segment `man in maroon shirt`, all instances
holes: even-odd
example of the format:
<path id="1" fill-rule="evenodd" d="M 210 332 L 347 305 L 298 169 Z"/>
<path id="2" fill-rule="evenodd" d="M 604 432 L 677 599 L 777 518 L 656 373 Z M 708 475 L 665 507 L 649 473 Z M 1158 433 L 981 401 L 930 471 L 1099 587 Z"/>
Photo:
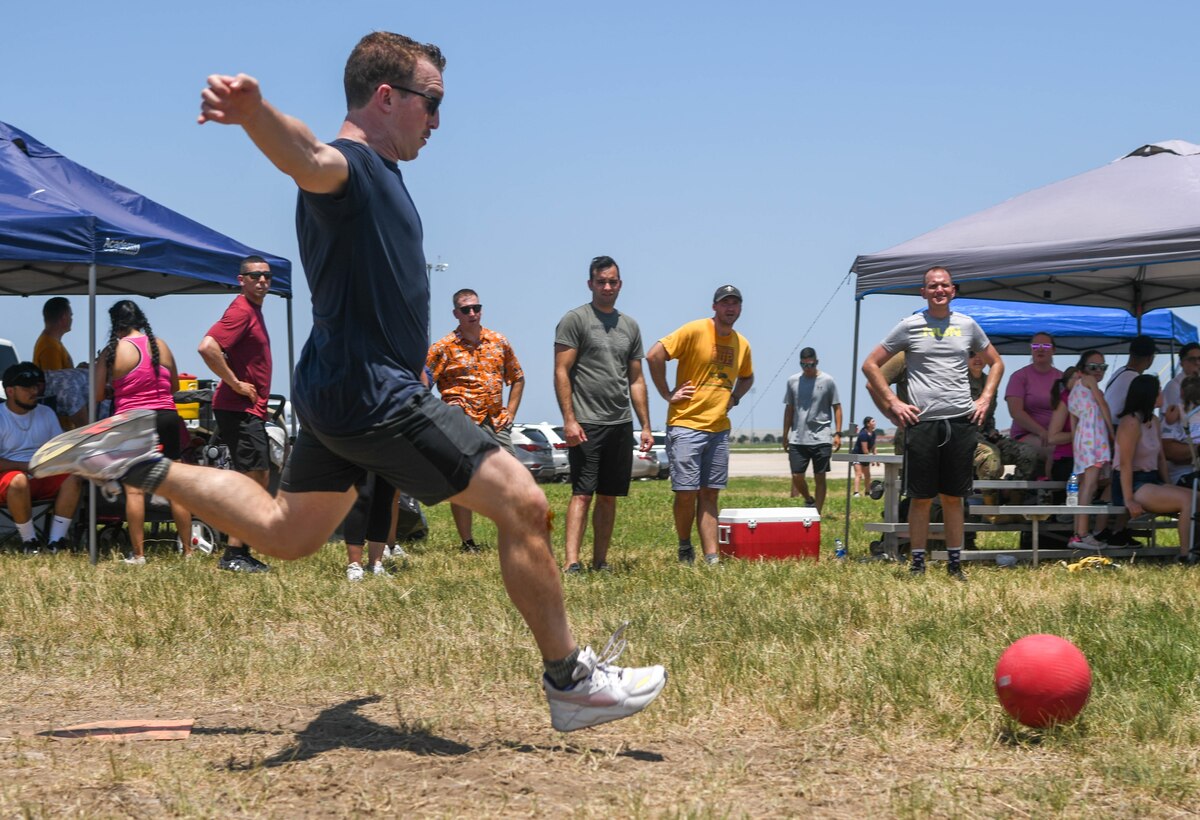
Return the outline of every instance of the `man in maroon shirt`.
<path id="1" fill-rule="evenodd" d="M 265 422 L 271 380 L 272 366 L 269 338 L 262 312 L 262 304 L 270 288 L 271 272 L 268 263 L 260 256 L 247 256 L 241 263 L 238 279 L 241 291 L 200 343 L 198 351 L 220 382 L 213 400 L 213 409 L 220 438 L 230 449 L 234 468 L 267 489 L 269 478 L 269 450 Z M 231 536 L 219 564 L 220 569 L 243 572 L 264 572 L 270 568 L 250 555 L 249 547 Z"/>

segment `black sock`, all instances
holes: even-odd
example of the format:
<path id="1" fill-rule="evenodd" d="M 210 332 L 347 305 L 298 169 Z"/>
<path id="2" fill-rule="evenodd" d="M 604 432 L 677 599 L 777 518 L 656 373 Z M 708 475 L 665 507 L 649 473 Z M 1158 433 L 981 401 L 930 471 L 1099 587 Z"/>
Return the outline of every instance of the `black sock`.
<path id="1" fill-rule="evenodd" d="M 951 549 L 947 548 L 948 567 L 948 572 L 953 573 L 957 572 L 961 570 L 961 549 Z"/>
<path id="2" fill-rule="evenodd" d="M 924 570 L 925 565 L 925 559 L 926 549 L 913 549 L 911 553 L 911 561 L 910 568 L 914 571 Z"/>
<path id="3" fill-rule="evenodd" d="M 170 463 L 167 459 L 159 457 L 135 464 L 121 479 L 122 483 L 128 484 L 147 493 L 153 494 L 166 478 Z"/>
<path id="4" fill-rule="evenodd" d="M 557 689 L 567 689 L 574 681 L 573 677 L 580 649 L 576 648 L 570 655 L 563 659 L 555 661 L 544 660 L 544 674 Z"/>

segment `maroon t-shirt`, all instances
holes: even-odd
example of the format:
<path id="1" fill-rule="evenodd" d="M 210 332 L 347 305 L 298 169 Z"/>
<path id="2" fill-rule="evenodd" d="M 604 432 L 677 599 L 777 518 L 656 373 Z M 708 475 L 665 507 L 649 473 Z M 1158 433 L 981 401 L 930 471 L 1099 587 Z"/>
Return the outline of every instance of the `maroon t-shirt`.
<path id="1" fill-rule="evenodd" d="M 239 294 L 216 323 L 207 332 L 221 347 L 231 370 L 239 379 L 255 385 L 259 401 L 252 407 L 248 398 L 239 394 L 223 382 L 218 387 L 212 405 L 215 410 L 246 412 L 265 419 L 271 380 L 272 366 L 269 338 L 261 308 Z"/>

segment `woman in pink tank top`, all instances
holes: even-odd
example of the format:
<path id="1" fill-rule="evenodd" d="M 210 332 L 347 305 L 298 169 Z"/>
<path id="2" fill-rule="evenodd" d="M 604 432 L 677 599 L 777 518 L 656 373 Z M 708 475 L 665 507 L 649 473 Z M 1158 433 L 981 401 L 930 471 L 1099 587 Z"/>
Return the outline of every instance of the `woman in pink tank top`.
<path id="1" fill-rule="evenodd" d="M 148 409 L 156 411 L 158 435 L 163 454 L 176 461 L 181 455 L 183 427 L 174 402 L 174 393 L 178 388 L 178 376 L 172 352 L 164 340 L 156 338 L 145 315 L 133 301 L 123 300 L 113 305 L 109 312 L 111 323 L 109 343 L 99 356 L 97 363 L 97 401 L 102 400 L 110 387 L 116 412 L 138 409 Z M 144 564 L 145 514 L 145 495 L 139 490 L 126 486 L 126 518 L 132 550 L 125 563 Z M 185 557 L 191 555 L 193 547 L 191 512 L 171 501 L 172 517 L 176 525 L 181 549 Z"/>

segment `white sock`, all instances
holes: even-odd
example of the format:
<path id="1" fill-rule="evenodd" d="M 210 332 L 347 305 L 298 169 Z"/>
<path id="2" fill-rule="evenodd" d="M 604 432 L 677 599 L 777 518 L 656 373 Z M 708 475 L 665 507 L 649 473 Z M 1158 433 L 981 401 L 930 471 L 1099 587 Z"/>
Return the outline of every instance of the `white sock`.
<path id="1" fill-rule="evenodd" d="M 66 536 L 72 520 L 70 517 L 66 517 L 55 515 L 52 522 L 49 541 L 52 543 Z"/>
<path id="2" fill-rule="evenodd" d="M 32 518 L 30 520 L 16 525 L 22 541 L 28 541 L 34 539 L 36 536 L 36 531 L 32 521 Z"/>

